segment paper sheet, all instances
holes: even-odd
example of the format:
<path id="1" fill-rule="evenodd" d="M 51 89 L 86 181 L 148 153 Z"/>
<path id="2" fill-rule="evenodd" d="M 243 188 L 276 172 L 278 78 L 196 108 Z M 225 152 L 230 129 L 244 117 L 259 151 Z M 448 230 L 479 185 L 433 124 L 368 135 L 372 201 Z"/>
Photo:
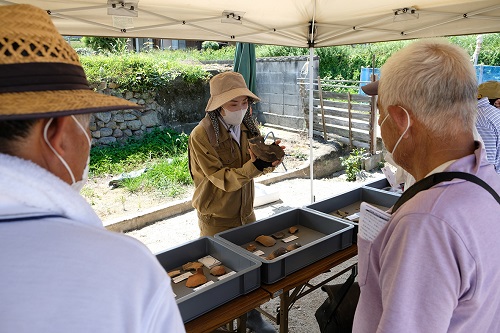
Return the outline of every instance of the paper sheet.
<path id="1" fill-rule="evenodd" d="M 384 227 L 389 220 L 391 216 L 390 214 L 384 211 L 365 202 L 362 202 L 360 206 L 360 211 L 359 228 L 358 232 L 360 237 L 371 242 L 377 237 L 380 232 Z"/>
<path id="2" fill-rule="evenodd" d="M 398 184 L 396 182 L 396 176 L 394 172 L 387 166 L 385 166 L 381 168 L 381 169 L 389 183 L 391 187 L 395 189 L 398 188 Z"/>

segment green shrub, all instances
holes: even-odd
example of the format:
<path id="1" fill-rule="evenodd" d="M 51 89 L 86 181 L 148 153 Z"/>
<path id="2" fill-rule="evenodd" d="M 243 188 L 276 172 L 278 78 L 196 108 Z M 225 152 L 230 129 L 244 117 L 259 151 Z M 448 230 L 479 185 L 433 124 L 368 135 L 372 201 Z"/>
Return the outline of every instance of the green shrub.
<path id="1" fill-rule="evenodd" d="M 88 79 L 90 83 L 95 85 L 104 80 L 110 82 L 117 83 L 121 91 L 134 91 L 145 92 L 154 91 L 161 87 L 167 86 L 179 77 L 188 83 L 203 80 L 208 80 L 210 74 L 202 68 L 200 64 L 196 64 L 180 61 L 173 56 L 170 51 L 153 51 L 146 53 L 128 53 L 107 55 L 87 56 L 82 56 L 81 60 Z"/>
<path id="2" fill-rule="evenodd" d="M 202 42 L 202 50 L 206 50 L 209 49 L 214 50 L 218 50 L 219 48 L 219 43 L 215 41 L 206 41 Z"/>
<path id="3" fill-rule="evenodd" d="M 347 181 L 356 181 L 356 176 L 360 173 L 362 165 L 362 157 L 365 151 L 363 148 L 356 148 L 351 151 L 348 157 L 340 157 L 341 165 L 345 167 L 345 171 L 347 176 Z"/>
<path id="4" fill-rule="evenodd" d="M 127 47 L 127 38 L 99 37 L 82 37 L 81 41 L 85 46 L 97 51 L 106 52 L 104 51 L 111 52 L 120 53 L 125 51 Z"/>

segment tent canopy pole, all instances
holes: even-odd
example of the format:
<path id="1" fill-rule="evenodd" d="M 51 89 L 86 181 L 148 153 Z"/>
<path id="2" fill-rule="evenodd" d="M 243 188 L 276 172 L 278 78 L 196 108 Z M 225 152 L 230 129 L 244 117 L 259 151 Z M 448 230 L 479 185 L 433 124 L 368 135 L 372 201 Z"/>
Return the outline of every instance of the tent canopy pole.
<path id="1" fill-rule="evenodd" d="M 314 48 L 310 46 L 309 51 L 309 70 L 308 68 L 309 76 L 309 132 L 310 154 L 310 179 L 311 203 L 315 202 L 314 201 L 313 181 L 314 175 L 313 164 L 314 160 L 313 151 L 313 97 L 314 86 L 313 88 L 314 81 L 313 64 Z"/>

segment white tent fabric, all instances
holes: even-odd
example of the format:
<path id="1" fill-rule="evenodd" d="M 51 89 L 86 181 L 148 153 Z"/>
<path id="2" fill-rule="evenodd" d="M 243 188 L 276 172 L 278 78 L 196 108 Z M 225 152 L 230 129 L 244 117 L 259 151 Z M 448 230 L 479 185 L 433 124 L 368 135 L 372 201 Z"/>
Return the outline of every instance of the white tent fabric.
<path id="1" fill-rule="evenodd" d="M 0 0 L 0 4 L 24 3 L 28 2 L 49 11 L 57 28 L 64 35 L 106 36 L 119 37 L 141 37 L 200 40 L 234 41 L 302 47 L 317 47 L 418 38 L 423 37 L 496 32 L 500 31 L 500 0 L 477 1 L 473 0 L 379 0 L 375 1 L 361 0 L 342 1 L 336 0 L 253 0 L 249 1 L 219 0 L 91 0 L 70 1 L 50 0 L 22 0 L 8 1 Z M 312 26 L 315 33 L 312 39 L 310 33 Z"/>

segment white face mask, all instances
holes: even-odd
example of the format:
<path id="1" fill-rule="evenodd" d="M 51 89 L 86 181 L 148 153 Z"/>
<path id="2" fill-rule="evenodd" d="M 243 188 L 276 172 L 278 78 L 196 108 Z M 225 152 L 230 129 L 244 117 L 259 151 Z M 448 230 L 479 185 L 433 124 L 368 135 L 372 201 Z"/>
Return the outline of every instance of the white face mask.
<path id="1" fill-rule="evenodd" d="M 409 114 L 406 109 L 400 106 L 399 107 L 404 110 L 407 116 L 408 121 L 407 123 L 407 127 L 403 133 L 401 135 L 397 141 L 392 151 L 392 152 L 387 151 L 386 156 L 385 154 L 386 162 L 389 158 L 390 159 L 394 162 L 394 158 L 393 157 L 397 147 L 402 139 L 403 137 L 409 129 L 411 120 Z M 382 126 L 387 119 L 389 115 L 389 113 L 388 112 L 386 116 L 380 125 L 380 128 L 382 128 Z M 386 147 L 385 143 L 384 144 Z"/>
<path id="2" fill-rule="evenodd" d="M 76 181 L 74 175 L 66 161 L 60 155 L 52 146 L 48 140 L 47 136 L 47 132 L 48 128 L 53 120 L 52 117 L 47 123 L 44 129 L 44 139 L 47 144 L 52 151 L 58 158 L 71 176 L 72 182 L 71 186 L 75 191 L 80 192 L 81 190 L 88 180 L 90 156 L 88 156 L 87 162 L 82 175 L 81 180 Z M 91 141 L 86 131 L 83 126 L 79 122 L 72 114 L 71 118 L 72 117 L 84 134 L 87 139 L 89 146 L 89 150 L 91 146 Z"/>
<path id="3" fill-rule="evenodd" d="M 237 126 L 241 124 L 244 117 L 247 111 L 247 108 L 236 111 L 229 111 L 222 107 L 226 114 L 222 116 L 224 121 L 229 125 Z"/>

